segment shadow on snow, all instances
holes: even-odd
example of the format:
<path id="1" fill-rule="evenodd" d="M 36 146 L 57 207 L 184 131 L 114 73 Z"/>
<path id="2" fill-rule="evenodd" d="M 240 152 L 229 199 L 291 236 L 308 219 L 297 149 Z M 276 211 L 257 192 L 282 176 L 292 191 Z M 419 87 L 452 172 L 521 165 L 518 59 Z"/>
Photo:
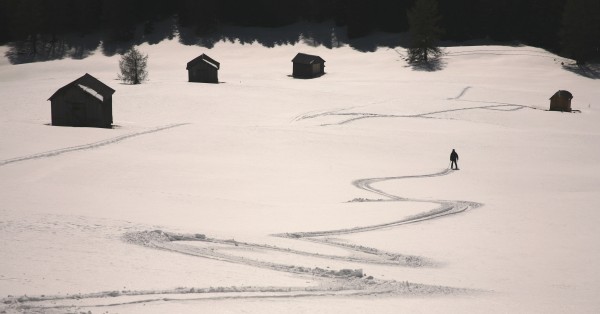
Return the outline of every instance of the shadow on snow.
<path id="1" fill-rule="evenodd" d="M 28 40 L 11 42 L 7 44 L 9 48 L 5 55 L 11 64 L 18 64 L 56 60 L 68 58 L 77 59 L 83 59 L 91 55 L 99 49 L 106 56 L 111 56 L 123 53 L 134 46 L 146 43 L 151 45 L 157 44 L 166 39 L 171 40 L 177 37 L 180 43 L 189 46 L 193 45 L 210 49 L 220 42 L 238 42 L 243 45 L 257 43 L 265 47 L 272 48 L 277 46 L 297 44 L 301 42 L 314 47 L 322 46 L 331 49 L 347 45 L 360 52 L 373 52 L 382 47 L 392 48 L 407 45 L 406 34 L 376 33 L 366 37 L 351 39 L 346 35 L 346 27 L 335 26 L 332 22 L 326 23 L 316 23 L 302 22 L 278 28 L 223 26 L 216 30 L 203 34 L 199 34 L 192 29 L 179 27 L 174 19 L 168 19 L 156 24 L 153 33 L 144 33 L 141 25 L 134 31 L 133 40 L 125 41 L 110 40 L 110 32 L 87 34 L 72 34 L 54 38 L 47 38 L 39 36 Z"/>

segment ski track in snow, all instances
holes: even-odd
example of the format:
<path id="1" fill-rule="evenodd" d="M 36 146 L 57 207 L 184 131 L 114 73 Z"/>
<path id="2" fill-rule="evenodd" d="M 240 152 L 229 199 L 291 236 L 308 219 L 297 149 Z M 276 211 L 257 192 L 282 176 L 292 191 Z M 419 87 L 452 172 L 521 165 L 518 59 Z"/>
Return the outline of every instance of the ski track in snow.
<path id="1" fill-rule="evenodd" d="M 460 94 L 453 98 L 448 98 L 448 100 L 456 100 L 462 98 L 468 90 L 472 88 L 471 86 L 468 86 L 466 87 L 462 90 Z"/>
<path id="2" fill-rule="evenodd" d="M 351 252 L 361 253 L 366 256 L 341 256 L 315 253 L 263 244 L 248 243 L 239 241 L 207 238 L 203 235 L 180 234 L 165 232 L 159 230 L 124 233 L 123 240 L 132 244 L 175 253 L 289 273 L 317 281 L 319 285 L 304 287 L 265 287 L 247 286 L 237 287 L 179 288 L 170 290 L 124 291 L 107 291 L 95 293 L 70 295 L 56 295 L 9 297 L 1 300 L 6 307 L 18 311 L 47 313 L 54 311 L 110 307 L 157 302 L 242 299 L 257 298 L 298 298 L 302 297 L 396 295 L 426 296 L 471 294 L 481 292 L 468 289 L 429 285 L 366 277 L 360 269 L 329 270 L 317 267 L 313 268 L 275 263 L 226 253 L 227 249 L 233 247 L 255 251 L 270 251 L 275 253 L 290 254 L 322 259 L 338 260 L 358 264 L 375 264 L 408 267 L 435 267 L 434 263 L 423 257 L 403 255 L 354 244 L 341 242 L 331 237 L 332 236 L 371 231 L 434 219 L 463 212 L 481 206 L 479 203 L 467 201 L 423 200 L 400 197 L 375 188 L 371 185 L 384 181 L 429 178 L 452 174 L 452 170 L 446 169 L 436 173 L 421 175 L 360 179 L 352 183 L 355 187 L 388 198 L 367 202 L 417 202 L 438 203 L 438 208 L 393 222 L 345 229 L 274 234 L 272 236 L 296 240 L 308 241 L 322 245 L 333 246 Z M 191 242 L 208 245 L 205 247 L 194 245 Z"/>
<path id="3" fill-rule="evenodd" d="M 527 108 L 536 110 L 540 110 L 542 109 L 532 106 L 515 104 L 489 101 L 469 100 L 461 99 L 473 86 L 466 86 L 455 98 L 447 98 L 447 100 L 478 103 L 486 103 L 490 105 L 486 105 L 471 107 L 466 107 L 422 113 L 401 115 L 393 114 L 383 114 L 363 112 L 345 112 L 353 109 L 356 107 L 337 109 L 332 111 L 307 113 L 298 116 L 293 120 L 297 121 L 320 118 L 330 116 L 343 118 L 340 122 L 320 124 L 322 126 L 329 126 L 349 124 L 349 123 L 364 119 L 375 118 L 418 118 L 437 119 L 433 115 L 463 111 L 476 110 L 512 111 L 517 111 Z"/>
<path id="4" fill-rule="evenodd" d="M 492 105 L 460 108 L 436 111 L 425 113 L 401 115 L 391 114 L 383 114 L 360 112 L 342 112 L 344 109 L 300 116 L 297 120 L 313 119 L 328 116 L 336 116 L 346 118 L 340 122 L 320 124 L 322 126 L 328 126 L 349 124 L 349 123 L 364 119 L 375 118 L 420 118 L 435 119 L 432 115 L 447 113 L 472 110 L 483 110 L 510 111 L 515 111 L 527 108 L 538 110 L 540 109 L 532 106 L 502 103 L 496 103 Z M 451 100 L 481 103 L 484 101 L 473 101 L 457 99 L 453 99 Z"/>
<path id="5" fill-rule="evenodd" d="M 54 150 L 45 152 L 28 155 L 0 161 L 0 167 L 9 164 L 35 159 L 53 157 L 67 153 L 72 152 L 97 148 L 108 145 L 117 143 L 130 138 L 138 136 L 157 132 L 181 126 L 189 124 L 187 123 L 179 123 L 177 124 L 171 124 L 154 128 L 144 131 L 124 135 L 100 141 L 92 143 L 69 147 Z"/>
<path id="6" fill-rule="evenodd" d="M 258 287 L 254 286 L 203 288 L 179 288 L 170 290 L 124 291 L 108 291 L 86 294 L 3 298 L 2 303 L 9 308 L 18 311 L 48 312 L 78 309 L 100 308 L 156 302 L 241 299 L 258 298 L 288 298 L 332 296 L 407 295 L 421 296 L 471 294 L 481 292 L 468 289 L 385 280 L 364 276 L 361 269 L 328 270 L 318 267 L 314 268 L 282 264 L 226 253 L 233 247 L 255 251 L 269 251 L 274 253 L 289 254 L 321 259 L 335 260 L 357 264 L 375 264 L 399 267 L 436 267 L 436 263 L 424 257 L 405 255 L 344 242 L 332 236 L 372 231 L 435 219 L 464 212 L 482 206 L 482 204 L 470 201 L 434 200 L 425 200 L 401 197 L 373 187 L 376 183 L 393 180 L 422 179 L 450 175 L 453 170 L 445 169 L 432 174 L 359 179 L 351 183 L 356 187 L 386 198 L 375 200 L 360 200 L 364 202 L 421 202 L 437 204 L 437 208 L 392 222 L 344 229 L 283 233 L 270 236 L 296 240 L 307 241 L 325 246 L 333 246 L 351 253 L 361 253 L 345 256 L 322 254 L 268 245 L 231 240 L 209 238 L 200 234 L 177 234 L 159 230 L 124 233 L 123 240 L 132 244 L 175 253 L 284 272 L 318 281 L 319 285 L 306 287 Z M 335 124 L 340 125 L 367 118 L 400 117 L 430 118 L 429 116 L 441 113 L 478 109 L 510 111 L 518 110 L 528 107 L 514 104 L 493 104 L 495 105 L 453 109 L 413 115 L 387 115 L 368 113 L 343 113 L 345 109 L 299 116 L 295 120 L 310 119 L 325 116 L 352 117 Z M 53 156 L 68 152 L 93 148 L 115 143 L 128 138 L 179 126 L 185 124 L 175 124 L 94 143 L 1 161 L 0 166 L 26 160 Z M 471 87 L 463 89 L 457 97 L 449 99 L 459 101 Z"/>
<path id="7" fill-rule="evenodd" d="M 449 168 L 437 173 L 422 175 L 376 178 L 362 179 L 354 181 L 353 185 L 361 189 L 386 197 L 392 201 L 419 202 L 436 203 L 440 205 L 439 207 L 427 212 L 422 213 L 400 220 L 382 224 L 344 229 L 326 231 L 306 232 L 301 232 L 275 235 L 284 237 L 297 238 L 315 237 L 335 235 L 363 232 L 371 231 L 411 223 L 427 220 L 458 213 L 463 212 L 469 209 L 480 207 L 482 205 L 476 202 L 464 201 L 425 200 L 409 198 L 404 198 L 390 194 L 381 190 L 373 188 L 371 185 L 375 183 L 392 180 L 427 178 L 447 175 L 453 172 Z M 379 202 L 386 200 L 374 200 Z"/>
<path id="8" fill-rule="evenodd" d="M 2 300 L 9 313 L 17 312 L 30 313 L 90 313 L 89 308 L 98 311 L 107 308 L 131 305 L 143 305 L 161 302 L 194 302 L 212 300 L 269 299 L 294 299 L 306 297 L 335 297 L 405 295 L 416 296 L 471 295 L 476 292 L 471 290 L 419 284 L 407 282 L 384 282 L 346 279 L 337 281 L 323 282 L 322 286 L 314 287 L 221 287 L 199 288 L 179 288 L 168 290 L 154 290 L 136 291 L 124 290 L 62 296 L 57 295 L 39 296 L 34 297 L 24 296 L 16 298 L 7 298 Z"/>

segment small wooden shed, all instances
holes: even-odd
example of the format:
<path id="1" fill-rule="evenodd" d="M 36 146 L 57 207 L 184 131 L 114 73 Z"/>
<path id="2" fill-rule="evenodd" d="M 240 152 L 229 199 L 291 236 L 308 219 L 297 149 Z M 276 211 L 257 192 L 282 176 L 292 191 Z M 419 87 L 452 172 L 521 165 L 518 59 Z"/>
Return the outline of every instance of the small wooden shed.
<path id="1" fill-rule="evenodd" d="M 218 71 L 220 68 L 220 63 L 211 58 L 205 54 L 202 54 L 194 59 L 187 63 L 186 70 L 188 70 L 188 76 L 189 82 L 216 83 L 218 83 Z"/>
<path id="2" fill-rule="evenodd" d="M 324 74 L 325 62 L 321 57 L 302 53 L 298 53 L 292 60 L 293 64 L 293 77 L 306 78 L 311 78 L 318 77 Z"/>
<path id="3" fill-rule="evenodd" d="M 558 111 L 571 112 L 571 101 L 573 97 L 573 95 L 569 92 L 565 90 L 558 90 L 550 99 L 550 110 L 553 111 Z"/>
<path id="4" fill-rule="evenodd" d="M 57 90 L 49 99 L 51 102 L 51 113 L 52 125 L 59 126 L 92 127 L 110 128 L 113 122 L 112 109 L 112 96 L 115 90 L 106 85 L 91 75 L 87 73 L 81 77 Z"/>

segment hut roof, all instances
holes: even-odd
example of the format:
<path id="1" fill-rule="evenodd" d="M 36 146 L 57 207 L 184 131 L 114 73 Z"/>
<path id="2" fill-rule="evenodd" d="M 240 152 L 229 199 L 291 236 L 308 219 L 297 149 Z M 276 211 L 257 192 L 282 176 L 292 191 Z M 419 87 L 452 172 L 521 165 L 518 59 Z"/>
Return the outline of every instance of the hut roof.
<path id="1" fill-rule="evenodd" d="M 291 62 L 303 64 L 309 64 L 322 63 L 326 62 L 322 58 L 318 56 L 301 53 L 298 53 Z"/>
<path id="2" fill-rule="evenodd" d="M 78 84 L 76 85 L 81 88 L 83 90 L 88 94 L 92 96 L 101 101 L 104 101 L 104 96 L 103 96 L 94 90 L 84 85 Z"/>
<path id="3" fill-rule="evenodd" d="M 558 91 L 549 99 L 553 99 L 557 97 L 564 98 L 568 98 L 566 99 L 571 100 L 573 97 L 573 95 L 569 92 L 565 90 L 560 90 Z"/>
<path id="4" fill-rule="evenodd" d="M 85 92 L 98 99 L 103 101 L 105 97 L 110 96 L 116 91 L 94 77 L 87 73 L 81 77 L 57 90 L 48 100 L 52 100 L 56 96 L 62 93 L 68 89 L 76 86 Z"/>
<path id="5" fill-rule="evenodd" d="M 205 54 L 203 54 L 193 59 L 193 60 L 187 63 L 186 70 L 188 70 L 195 65 L 200 62 L 203 62 L 217 69 L 221 68 L 220 67 L 220 63 L 211 58 Z"/>

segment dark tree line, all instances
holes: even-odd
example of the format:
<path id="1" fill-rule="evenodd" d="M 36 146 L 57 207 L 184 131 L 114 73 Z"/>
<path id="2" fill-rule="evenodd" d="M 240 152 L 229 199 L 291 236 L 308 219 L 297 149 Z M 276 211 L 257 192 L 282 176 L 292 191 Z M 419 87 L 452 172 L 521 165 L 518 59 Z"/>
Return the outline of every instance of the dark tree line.
<path id="1" fill-rule="evenodd" d="M 287 25 L 301 21 L 319 22 L 333 20 L 337 26 L 346 26 L 347 38 L 351 39 L 365 36 L 374 31 L 403 32 L 408 30 L 407 11 L 415 5 L 415 0 L 170 0 L 0 0 L 0 42 L 18 41 L 32 53 L 37 53 L 37 48 L 56 49 L 52 45 L 57 42 L 76 41 L 76 37 L 96 34 L 95 44 L 139 40 L 160 40 L 154 35 L 157 23 L 167 18 L 176 17 L 176 26 L 190 30 L 195 35 L 202 36 L 216 32 L 222 25 L 276 27 Z M 438 24 L 444 31 L 440 39 L 458 41 L 484 39 L 503 41 L 516 41 L 552 50 L 585 61 L 599 56 L 600 11 L 599 0 L 453 0 L 439 1 L 438 8 L 441 19 Z M 166 32 L 160 36 L 173 36 L 173 32 Z"/>

